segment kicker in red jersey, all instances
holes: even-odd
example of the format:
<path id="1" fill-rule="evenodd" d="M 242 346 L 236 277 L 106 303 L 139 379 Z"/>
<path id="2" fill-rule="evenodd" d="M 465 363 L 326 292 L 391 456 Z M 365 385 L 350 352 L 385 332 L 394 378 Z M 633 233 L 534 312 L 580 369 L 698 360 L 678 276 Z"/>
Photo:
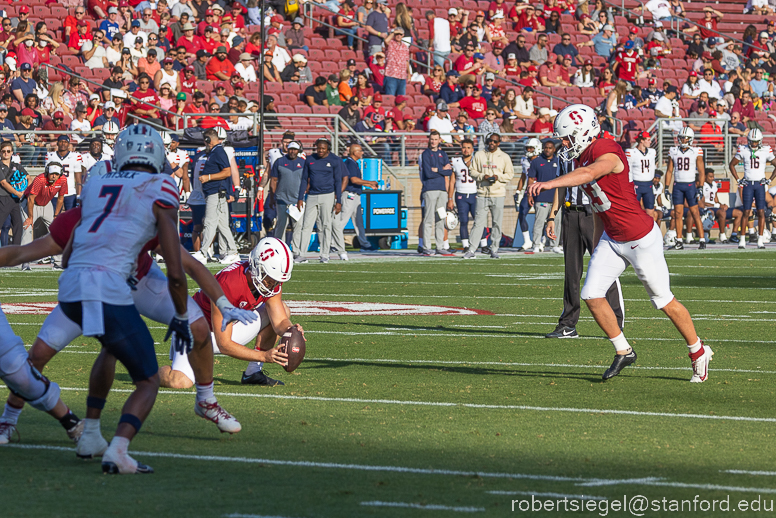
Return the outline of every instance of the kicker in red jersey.
<path id="1" fill-rule="evenodd" d="M 221 287 L 228 301 L 236 307 L 241 309 L 252 310 L 256 309 L 268 299 L 266 297 L 254 295 L 245 273 L 251 268 L 248 260 L 235 263 L 225 268 L 215 275 L 216 280 Z M 205 317 L 209 324 L 211 323 L 211 300 L 200 290 L 192 297 L 200 307 Z"/>
<path id="2" fill-rule="evenodd" d="M 597 139 L 588 146 L 579 158 L 579 163 L 582 167 L 590 165 L 605 154 L 615 154 L 623 164 L 624 168 L 620 173 L 611 173 L 600 178 L 596 181 L 581 186 L 590 198 L 593 209 L 598 215 L 603 223 L 606 232 L 611 239 L 619 242 L 634 241 L 646 236 L 653 228 L 654 222 L 644 211 L 640 206 L 635 194 L 634 184 L 629 180 L 629 168 L 626 156 L 620 145 L 613 141 L 606 139 Z"/>

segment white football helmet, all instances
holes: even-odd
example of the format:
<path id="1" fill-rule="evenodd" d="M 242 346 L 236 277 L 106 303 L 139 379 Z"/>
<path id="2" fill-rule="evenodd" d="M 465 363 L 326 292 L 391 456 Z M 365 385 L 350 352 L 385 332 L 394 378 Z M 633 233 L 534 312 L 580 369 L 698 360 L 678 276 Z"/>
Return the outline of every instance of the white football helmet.
<path id="1" fill-rule="evenodd" d="M 165 146 L 166 147 L 168 147 L 172 141 L 171 135 L 168 131 L 164 131 L 162 132 L 161 133 L 162 139 Z"/>
<path id="2" fill-rule="evenodd" d="M 704 213 L 701 219 L 703 228 L 706 232 L 710 231 L 714 225 L 715 221 L 715 216 L 712 211 L 708 211 Z"/>
<path id="3" fill-rule="evenodd" d="M 282 283 L 290 280 L 294 262 L 291 251 L 287 244 L 279 239 L 272 237 L 264 237 L 250 253 L 249 261 L 253 283 L 261 296 L 269 297 L 279 293 Z M 264 282 L 268 278 L 275 282 L 269 286 Z"/>
<path id="4" fill-rule="evenodd" d="M 136 124 L 130 126 L 119 133 L 116 142 L 113 164 L 117 172 L 131 165 L 138 165 L 150 167 L 156 173 L 161 172 L 166 158 L 165 148 L 160 133 L 146 124 Z"/>
<path id="5" fill-rule="evenodd" d="M 542 147 L 541 141 L 537 138 L 531 138 L 526 145 L 526 151 L 525 153 L 528 158 L 533 158 L 537 156 L 541 153 Z M 533 150 L 529 152 L 528 148 L 532 148 Z"/>
<path id="6" fill-rule="evenodd" d="M 686 149 L 692 146 L 694 138 L 694 131 L 689 127 L 684 127 L 680 132 L 678 138 L 679 145 L 682 149 Z"/>
<path id="7" fill-rule="evenodd" d="M 600 133 L 601 129 L 595 111 L 588 106 L 581 104 L 574 104 L 563 109 L 557 116 L 555 120 L 553 137 L 561 140 L 565 139 L 569 141 L 569 147 L 564 147 L 559 154 L 560 159 L 566 161 L 578 158 Z"/>
<path id="8" fill-rule="evenodd" d="M 754 128 L 750 130 L 747 136 L 748 144 L 749 148 L 753 151 L 757 150 L 761 147 L 763 136 L 761 130 L 757 129 L 758 128 Z"/>
<path id="9" fill-rule="evenodd" d="M 453 211 L 449 211 L 446 213 L 445 224 L 445 228 L 448 230 L 453 230 L 458 227 L 459 221 L 457 212 Z"/>
<path id="10" fill-rule="evenodd" d="M 117 123 L 113 121 L 108 121 L 103 125 L 102 130 L 103 136 L 105 141 L 108 145 L 113 146 L 116 138 L 119 132 L 119 127 Z"/>
<path id="11" fill-rule="evenodd" d="M 217 138 L 223 142 L 225 142 L 227 138 L 227 134 L 226 130 L 222 127 L 220 126 L 216 126 L 215 128 L 217 136 Z"/>

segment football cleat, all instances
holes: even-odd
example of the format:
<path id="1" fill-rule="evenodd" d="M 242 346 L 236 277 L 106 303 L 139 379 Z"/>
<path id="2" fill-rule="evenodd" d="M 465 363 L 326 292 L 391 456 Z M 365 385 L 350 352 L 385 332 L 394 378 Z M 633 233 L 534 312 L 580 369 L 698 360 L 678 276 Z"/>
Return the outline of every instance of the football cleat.
<path id="1" fill-rule="evenodd" d="M 230 265 L 232 264 L 240 261 L 240 256 L 237 254 L 230 254 L 222 258 L 219 262 L 222 264 L 226 265 Z"/>
<path id="2" fill-rule="evenodd" d="M 682 250 L 684 249 L 684 245 L 681 240 L 679 240 L 677 239 L 674 245 L 670 247 L 669 246 L 669 250 Z"/>
<path id="3" fill-rule="evenodd" d="M 206 257 L 201 250 L 191 253 L 192 257 L 202 264 L 205 265 L 207 264 L 207 259 Z"/>
<path id="4" fill-rule="evenodd" d="M 97 433 L 90 433 L 82 434 L 79 439 L 76 446 L 76 453 L 77 457 L 85 459 L 92 459 L 98 457 L 102 457 L 105 453 L 109 446 L 108 442 L 107 442 L 98 431 Z"/>
<path id="5" fill-rule="evenodd" d="M 222 408 L 215 398 L 208 399 L 199 401 L 195 405 L 195 413 L 199 416 L 216 424 L 221 433 L 227 432 L 231 434 L 241 432 L 241 425 L 234 417 Z"/>
<path id="6" fill-rule="evenodd" d="M 557 246 L 552 248 L 552 252 L 558 254 L 563 254 L 564 252 L 563 247 L 559 246 Z"/>
<path id="7" fill-rule="evenodd" d="M 692 383 L 702 383 L 708 378 L 708 365 L 714 354 L 710 347 L 706 346 L 703 346 L 704 350 L 703 354 L 694 360 L 692 360 L 693 373 L 694 373 L 690 381 Z M 692 355 L 689 356 L 692 359 Z"/>
<path id="8" fill-rule="evenodd" d="M 325 264 L 329 262 L 329 259 L 327 258 L 321 257 L 319 260 L 320 263 Z"/>
<path id="9" fill-rule="evenodd" d="M 705 250 L 706 248 L 706 243 L 705 241 L 701 241 L 699 244 L 699 250 Z"/>
<path id="10" fill-rule="evenodd" d="M 758 238 L 757 244 L 757 248 L 760 249 L 765 249 L 765 246 L 763 237 L 762 236 Z"/>
<path id="11" fill-rule="evenodd" d="M 265 386 L 281 386 L 285 385 L 284 382 L 270 378 L 262 371 L 259 371 L 247 376 L 244 371 L 241 380 L 241 384 L 249 384 Z"/>
<path id="12" fill-rule="evenodd" d="M 463 259 L 475 259 L 476 257 L 475 253 L 474 253 L 470 251 L 466 251 L 463 256 Z"/>
<path id="13" fill-rule="evenodd" d="M 421 252 L 423 256 L 429 257 L 435 255 L 435 253 L 433 250 L 424 248 L 422 252 Z"/>
<path id="14" fill-rule="evenodd" d="M 16 428 L 15 424 L 10 423 L 6 422 L 0 422 L 0 445 L 7 444 L 13 442 L 20 442 L 20 436 Z"/>
<path id="15" fill-rule="evenodd" d="M 308 262 L 308 259 L 300 255 L 296 255 L 293 260 L 295 264 L 304 264 Z"/>
<path id="16" fill-rule="evenodd" d="M 340 260 L 347 261 L 349 260 L 348 254 L 345 252 L 341 253 L 339 255 Z"/>
<path id="17" fill-rule="evenodd" d="M 738 244 L 738 248 L 741 249 L 745 249 L 746 247 L 746 239 L 744 238 L 739 238 Z"/>
<path id="18" fill-rule="evenodd" d="M 575 328 L 573 327 L 558 325 L 554 331 L 545 335 L 545 338 L 556 338 L 560 339 L 571 338 L 580 338 Z"/>
<path id="19" fill-rule="evenodd" d="M 67 434 L 70 439 L 77 445 L 83 433 L 84 425 L 84 420 L 79 420 L 77 424 L 68 430 L 67 429 Z"/>
<path id="20" fill-rule="evenodd" d="M 30 263 L 26 262 L 28 263 L 23 263 L 21 267 L 21 271 L 31 271 L 31 268 Z"/>
<path id="21" fill-rule="evenodd" d="M 607 380 L 619 374 L 622 370 L 624 368 L 636 362 L 637 356 L 634 350 L 631 350 L 631 352 L 624 355 L 616 354 L 612 364 L 605 372 L 602 376 L 603 380 Z"/>
<path id="22" fill-rule="evenodd" d="M 495 259 L 500 259 L 500 257 L 497 251 L 491 250 L 490 254 L 490 258 Z"/>
<path id="23" fill-rule="evenodd" d="M 149 474 L 155 472 L 152 468 L 146 465 L 139 463 L 126 453 L 120 453 L 109 449 L 105 454 L 102 461 L 102 470 L 104 474 Z"/>

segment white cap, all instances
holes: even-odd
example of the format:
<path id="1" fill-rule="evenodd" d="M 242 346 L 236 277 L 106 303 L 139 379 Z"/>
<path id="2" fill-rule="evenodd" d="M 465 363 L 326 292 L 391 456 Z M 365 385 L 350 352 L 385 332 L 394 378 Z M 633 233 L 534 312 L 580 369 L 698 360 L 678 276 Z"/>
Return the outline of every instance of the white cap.
<path id="1" fill-rule="evenodd" d="M 100 98 L 98 94 L 94 93 L 92 93 L 89 97 L 89 101 L 94 100 L 94 99 L 99 100 Z"/>
<path id="2" fill-rule="evenodd" d="M 457 15 L 458 13 L 457 9 L 453 7 L 450 7 L 448 11 L 448 15 Z"/>
<path id="3" fill-rule="evenodd" d="M 717 106 L 720 107 L 728 107 L 727 102 L 723 99 L 721 99 L 717 101 Z"/>
<path id="4" fill-rule="evenodd" d="M 614 32 L 614 28 L 610 25 L 608 24 L 603 27 L 604 32 L 605 31 L 607 31 Z"/>
<path id="5" fill-rule="evenodd" d="M 128 97 L 126 92 L 124 90 L 112 88 L 111 91 L 111 97 L 113 97 L 125 99 Z"/>
<path id="6" fill-rule="evenodd" d="M 63 169 L 61 165 L 57 164 L 50 164 L 48 168 L 47 173 L 52 173 L 61 175 L 63 171 Z"/>
<path id="7" fill-rule="evenodd" d="M 510 53 L 509 55 L 508 53 L 507 59 L 516 59 L 516 55 L 514 53 Z"/>
<path id="8" fill-rule="evenodd" d="M 290 149 L 295 149 L 300 150 L 301 148 L 300 144 L 298 142 L 294 141 L 293 141 L 289 143 L 287 147 L 290 151 Z"/>
<path id="9" fill-rule="evenodd" d="M 657 21 L 653 24 L 655 28 L 663 28 L 664 26 L 662 22 L 661 21 Z"/>
<path id="10" fill-rule="evenodd" d="M 769 33 L 766 31 L 764 31 L 759 34 L 759 38 L 764 38 L 769 39 Z"/>
<path id="11" fill-rule="evenodd" d="M 496 19 L 498 18 L 503 19 L 504 17 L 503 13 L 501 11 L 497 11 L 492 17 L 492 19 Z"/>
<path id="12" fill-rule="evenodd" d="M 495 80 L 495 76 L 492 72 L 488 72 L 485 77 L 486 80 Z"/>
<path id="13" fill-rule="evenodd" d="M 653 33 L 653 39 L 660 41 L 664 41 L 664 37 L 663 35 L 659 33 L 655 33 L 654 35 Z"/>
<path id="14" fill-rule="evenodd" d="M 115 109 L 116 107 L 115 103 L 112 101 L 108 101 L 104 103 L 104 110 L 111 108 Z"/>
<path id="15" fill-rule="evenodd" d="M 17 62 L 15 58 L 11 57 L 6 57 L 5 62 L 8 66 L 11 71 L 16 71 L 16 66 Z"/>
<path id="16" fill-rule="evenodd" d="M 551 114 L 550 110 L 548 108 L 544 107 L 539 109 L 539 115 L 542 116 L 546 115 Z"/>
<path id="17" fill-rule="evenodd" d="M 549 111 L 551 117 L 553 117 L 557 116 L 559 112 L 556 110 L 553 109 Z"/>

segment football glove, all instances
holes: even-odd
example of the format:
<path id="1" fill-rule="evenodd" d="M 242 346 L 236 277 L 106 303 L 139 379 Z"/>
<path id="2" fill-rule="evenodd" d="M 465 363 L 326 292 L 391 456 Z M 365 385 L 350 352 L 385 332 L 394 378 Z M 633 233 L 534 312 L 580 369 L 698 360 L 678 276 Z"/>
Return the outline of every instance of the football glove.
<path id="1" fill-rule="evenodd" d="M 740 186 L 744 186 L 746 184 L 746 180 L 742 178 L 737 180 L 737 184 Z"/>
<path id="2" fill-rule="evenodd" d="M 193 347 L 193 339 L 188 319 L 188 314 L 180 315 L 176 314 L 170 324 L 164 339 L 165 342 L 171 337 L 171 342 L 174 349 L 177 353 L 189 355 Z"/>
<path id="3" fill-rule="evenodd" d="M 235 308 L 227 299 L 225 296 L 221 296 L 216 302 L 216 306 L 222 315 L 222 333 L 226 330 L 227 325 L 232 322 L 238 321 L 243 324 L 247 325 L 257 320 L 258 316 L 254 311 Z"/>
<path id="4" fill-rule="evenodd" d="M 771 181 L 772 180 L 768 178 L 764 178 L 760 180 L 760 184 L 763 185 L 770 185 Z"/>

